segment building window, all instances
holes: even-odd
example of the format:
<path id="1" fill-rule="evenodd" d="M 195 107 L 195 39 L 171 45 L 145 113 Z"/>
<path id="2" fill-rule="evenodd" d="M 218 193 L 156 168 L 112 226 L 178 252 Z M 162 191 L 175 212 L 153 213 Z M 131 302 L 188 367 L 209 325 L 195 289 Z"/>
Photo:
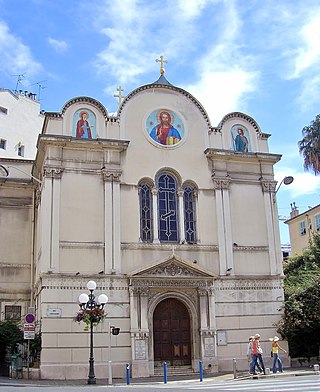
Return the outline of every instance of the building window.
<path id="1" fill-rule="evenodd" d="M 140 211 L 140 237 L 143 242 L 153 242 L 153 232 L 152 209 L 152 199 L 151 186 L 146 183 L 142 183 L 139 187 Z"/>
<path id="2" fill-rule="evenodd" d="M 186 186 L 184 189 L 183 197 L 184 209 L 184 220 L 185 234 L 185 238 L 187 243 L 195 243 L 196 241 L 196 230 L 195 207 L 195 201 L 194 190 L 195 189 L 190 186 Z"/>
<path id="3" fill-rule="evenodd" d="M 308 218 L 308 230 L 312 230 L 312 222 L 311 218 Z"/>
<path id="4" fill-rule="evenodd" d="M 300 224 L 300 235 L 302 236 L 306 234 L 306 225 L 305 221 L 301 221 Z"/>
<path id="5" fill-rule="evenodd" d="M 7 114 L 8 111 L 7 108 L 0 106 L 0 113 L 5 114 Z"/>
<path id="6" fill-rule="evenodd" d="M 17 149 L 18 153 L 18 156 L 23 157 L 24 157 L 24 146 L 22 145 L 18 145 L 18 151 Z"/>
<path id="7" fill-rule="evenodd" d="M 316 215 L 315 216 L 315 228 L 318 233 L 320 230 L 320 214 Z"/>
<path id="8" fill-rule="evenodd" d="M 5 151 L 6 147 L 6 140 L 4 139 L 0 139 L 0 149 L 4 149 Z"/>
<path id="9" fill-rule="evenodd" d="M 179 238 L 178 237 L 178 211 L 177 188 L 177 184 L 175 178 L 171 175 L 166 173 L 159 176 L 157 184 L 158 184 L 158 216 L 159 238 L 160 242 L 177 242 Z"/>
<path id="10" fill-rule="evenodd" d="M 5 320 L 21 320 L 21 306 L 8 305 L 6 306 L 5 307 Z"/>

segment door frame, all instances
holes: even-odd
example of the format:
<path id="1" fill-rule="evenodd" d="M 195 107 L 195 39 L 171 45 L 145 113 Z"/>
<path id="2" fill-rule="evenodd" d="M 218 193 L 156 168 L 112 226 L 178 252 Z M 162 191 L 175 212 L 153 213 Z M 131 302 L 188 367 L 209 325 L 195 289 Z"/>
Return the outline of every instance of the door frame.
<path id="1" fill-rule="evenodd" d="M 197 314 L 198 314 L 197 310 L 199 303 L 196 296 L 192 296 L 192 299 L 189 290 L 187 293 L 179 292 L 172 292 L 159 293 L 153 297 L 149 304 L 148 315 L 149 330 L 150 334 L 149 339 L 149 358 L 150 368 L 154 369 L 155 365 L 154 358 L 154 352 L 153 319 L 154 312 L 157 305 L 164 300 L 169 298 L 176 299 L 182 302 L 186 307 L 189 313 L 190 319 L 190 343 L 191 365 L 194 370 L 195 368 L 195 361 L 199 361 L 200 355 L 200 334 L 198 333 L 200 325 L 198 319 Z"/>

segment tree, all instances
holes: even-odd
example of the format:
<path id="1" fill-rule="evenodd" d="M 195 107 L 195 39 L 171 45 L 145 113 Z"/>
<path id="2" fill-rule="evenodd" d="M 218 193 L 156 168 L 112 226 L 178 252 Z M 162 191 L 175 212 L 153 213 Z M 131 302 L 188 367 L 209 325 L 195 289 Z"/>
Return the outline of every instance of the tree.
<path id="1" fill-rule="evenodd" d="M 320 235 L 314 234 L 307 249 L 300 255 L 288 258 L 284 265 L 285 278 L 284 283 L 285 299 L 284 316 L 279 325 L 278 331 L 282 336 L 288 340 L 291 357 L 311 357 L 319 355 L 320 339 L 320 240 Z"/>
<path id="2" fill-rule="evenodd" d="M 17 322 L 10 320 L 7 320 L 0 322 L 0 363 L 3 363 L 8 350 L 10 353 L 15 353 L 17 348 L 17 344 L 23 342 L 23 333 Z"/>
<path id="3" fill-rule="evenodd" d="M 315 119 L 311 123 L 309 126 L 305 126 L 302 130 L 303 138 L 302 140 L 298 142 L 299 152 L 303 155 L 304 159 L 304 166 L 305 170 L 313 170 L 314 174 L 317 175 L 320 173 L 320 115 L 317 115 Z"/>

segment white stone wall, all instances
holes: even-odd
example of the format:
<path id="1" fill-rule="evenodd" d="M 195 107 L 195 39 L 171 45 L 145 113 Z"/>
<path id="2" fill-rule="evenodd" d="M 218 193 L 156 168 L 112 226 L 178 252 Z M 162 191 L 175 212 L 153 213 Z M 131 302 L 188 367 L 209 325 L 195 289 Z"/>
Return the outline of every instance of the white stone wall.
<path id="1" fill-rule="evenodd" d="M 6 140 L 6 149 L 0 149 L 0 157 L 4 158 L 27 159 L 34 159 L 36 155 L 36 145 L 38 136 L 41 132 L 44 116 L 44 115 L 40 113 L 40 102 L 38 101 L 28 94 L 16 93 L 16 94 L 6 89 L 0 89 L 0 106 L 3 110 L 0 110 L 0 139 Z M 18 156 L 18 149 L 21 145 L 23 148 L 23 156 Z"/>

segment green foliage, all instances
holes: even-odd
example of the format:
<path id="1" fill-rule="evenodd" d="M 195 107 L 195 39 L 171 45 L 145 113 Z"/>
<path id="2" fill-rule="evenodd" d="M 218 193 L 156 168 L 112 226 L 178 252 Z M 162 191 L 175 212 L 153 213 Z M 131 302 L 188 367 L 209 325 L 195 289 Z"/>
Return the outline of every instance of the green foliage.
<path id="1" fill-rule="evenodd" d="M 3 362 L 6 352 L 9 351 L 14 354 L 17 350 L 17 344 L 23 342 L 23 333 L 18 323 L 11 320 L 1 321 L 0 324 L 0 362 Z"/>
<path id="2" fill-rule="evenodd" d="M 280 334 L 287 339 L 289 343 L 290 353 L 291 357 L 308 356 L 317 356 L 319 352 L 320 340 L 320 236 L 315 234 L 311 240 L 308 248 L 300 255 L 288 258 L 284 265 L 285 281 L 284 279 L 285 301 L 284 317 L 278 325 Z M 314 337 L 310 341 L 310 336 Z"/>
<path id="3" fill-rule="evenodd" d="M 309 126 L 305 126 L 302 131 L 303 136 L 302 140 L 298 142 L 299 152 L 303 154 L 304 160 L 304 168 L 307 170 L 312 169 L 315 175 L 320 174 L 320 115 L 317 115 L 315 119 L 311 123 Z"/>

